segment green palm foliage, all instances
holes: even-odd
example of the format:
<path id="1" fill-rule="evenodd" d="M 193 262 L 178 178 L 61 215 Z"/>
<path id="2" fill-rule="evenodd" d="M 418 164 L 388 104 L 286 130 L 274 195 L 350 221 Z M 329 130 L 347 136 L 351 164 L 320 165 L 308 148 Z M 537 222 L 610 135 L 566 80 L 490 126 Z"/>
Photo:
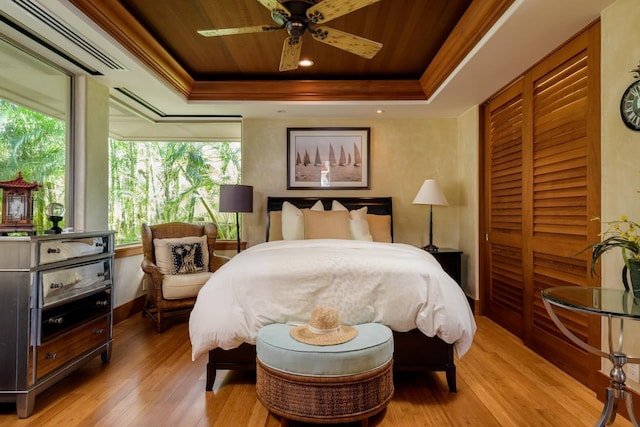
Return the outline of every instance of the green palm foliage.
<path id="1" fill-rule="evenodd" d="M 156 223 L 173 221 L 204 222 L 212 221 L 218 224 L 219 239 L 236 239 L 235 214 L 218 213 L 219 184 L 240 183 L 240 163 L 241 159 L 240 142 L 135 142 L 109 139 L 110 161 L 109 227 L 117 231 L 116 243 L 121 244 L 140 241 L 140 227 L 143 222 Z M 46 206 L 53 202 L 65 204 L 66 160 L 66 122 L 0 99 L 0 181 L 13 180 L 20 171 L 26 181 L 41 183 L 41 189 L 34 192 L 34 220 L 38 233 L 52 227 L 46 216 Z"/>
<path id="2" fill-rule="evenodd" d="M 197 222 L 215 222 L 218 226 L 218 238 L 223 239 L 236 239 L 235 218 L 227 214 L 218 213 L 218 196 L 220 184 L 240 183 L 240 142 L 220 142 L 202 143 L 198 142 L 120 141 L 111 139 L 110 144 L 110 228 L 117 230 L 116 243 L 122 244 L 140 241 L 140 225 L 144 222 L 152 224 L 174 221 Z"/>
<path id="3" fill-rule="evenodd" d="M 62 121 L 0 99 L 0 182 L 14 179 L 18 172 L 22 172 L 23 178 L 30 182 L 37 182 L 42 185 L 41 189 L 32 193 L 34 200 L 34 223 L 38 232 L 50 228 L 51 224 L 46 217 L 46 206 L 53 202 L 65 204 L 65 173 L 66 123 Z"/>

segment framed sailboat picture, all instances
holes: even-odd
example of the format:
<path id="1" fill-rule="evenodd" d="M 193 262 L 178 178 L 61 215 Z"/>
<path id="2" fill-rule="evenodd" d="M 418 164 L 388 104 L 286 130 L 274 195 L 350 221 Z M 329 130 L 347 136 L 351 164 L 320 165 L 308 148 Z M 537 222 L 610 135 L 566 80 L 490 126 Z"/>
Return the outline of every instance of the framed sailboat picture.
<path id="1" fill-rule="evenodd" d="M 338 127 L 334 128 L 287 128 L 287 189 L 369 189 L 369 150 L 370 128 L 351 128 Z"/>

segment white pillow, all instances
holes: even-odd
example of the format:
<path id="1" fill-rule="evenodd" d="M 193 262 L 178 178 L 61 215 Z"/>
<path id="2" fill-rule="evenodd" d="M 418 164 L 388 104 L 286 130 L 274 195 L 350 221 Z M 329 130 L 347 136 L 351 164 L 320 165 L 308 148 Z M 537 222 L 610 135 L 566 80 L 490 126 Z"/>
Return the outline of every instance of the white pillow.
<path id="1" fill-rule="evenodd" d="M 352 210 L 349 212 L 350 218 L 350 232 L 352 240 L 360 240 L 373 241 L 373 238 L 369 230 L 369 225 L 367 217 L 367 206 L 356 210 Z"/>
<path id="2" fill-rule="evenodd" d="M 302 210 L 287 201 L 284 201 L 282 207 L 282 236 L 284 240 L 304 240 L 304 218 Z M 319 200 L 309 209 L 316 211 L 324 211 L 324 207 L 321 201 Z"/>
<path id="3" fill-rule="evenodd" d="M 347 210 L 348 212 L 348 209 L 341 204 L 341 203 L 336 200 L 333 200 L 332 202 L 332 206 L 331 210 L 333 211 L 340 210 Z"/>
<path id="4" fill-rule="evenodd" d="M 209 267 L 209 257 L 207 239 L 207 235 L 197 237 L 195 236 L 189 237 L 158 239 L 153 239 L 156 263 L 161 273 L 165 275 L 185 274 L 189 273 L 204 272 L 208 271 Z"/>
<path id="5" fill-rule="evenodd" d="M 369 224 L 367 218 L 367 206 L 356 210 L 349 211 L 350 222 L 349 223 L 349 227 L 351 239 L 356 240 L 360 240 L 373 241 L 373 238 L 369 230 Z M 342 210 L 346 211 L 349 210 L 336 200 L 332 200 L 332 211 L 338 211 Z"/>

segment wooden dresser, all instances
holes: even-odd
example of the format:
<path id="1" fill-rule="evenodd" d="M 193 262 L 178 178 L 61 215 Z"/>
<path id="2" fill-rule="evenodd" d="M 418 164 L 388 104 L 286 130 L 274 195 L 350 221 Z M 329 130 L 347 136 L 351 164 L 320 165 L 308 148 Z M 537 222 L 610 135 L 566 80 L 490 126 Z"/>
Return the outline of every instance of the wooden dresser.
<path id="1" fill-rule="evenodd" d="M 0 378 L 0 401 L 15 401 L 19 418 L 29 417 L 34 410 L 35 396 L 78 368 L 83 363 L 99 355 L 104 363 L 110 359 L 112 340 L 113 310 L 113 279 L 114 252 L 112 231 L 76 232 L 42 236 L 0 237 Z"/>

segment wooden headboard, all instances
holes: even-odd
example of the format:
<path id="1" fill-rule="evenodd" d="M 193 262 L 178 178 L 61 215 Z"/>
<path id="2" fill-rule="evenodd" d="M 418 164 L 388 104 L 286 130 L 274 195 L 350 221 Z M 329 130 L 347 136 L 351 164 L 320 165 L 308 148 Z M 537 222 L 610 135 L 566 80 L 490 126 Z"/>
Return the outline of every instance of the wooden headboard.
<path id="1" fill-rule="evenodd" d="M 311 208 L 319 199 L 326 210 L 330 210 L 334 199 L 350 210 L 361 208 L 367 206 L 367 214 L 384 215 L 389 215 L 391 218 L 391 236 L 393 240 L 393 228 L 392 197 L 267 197 L 266 228 L 266 241 L 269 241 L 270 217 L 269 212 L 282 210 L 282 205 L 285 200 L 299 208 Z"/>

